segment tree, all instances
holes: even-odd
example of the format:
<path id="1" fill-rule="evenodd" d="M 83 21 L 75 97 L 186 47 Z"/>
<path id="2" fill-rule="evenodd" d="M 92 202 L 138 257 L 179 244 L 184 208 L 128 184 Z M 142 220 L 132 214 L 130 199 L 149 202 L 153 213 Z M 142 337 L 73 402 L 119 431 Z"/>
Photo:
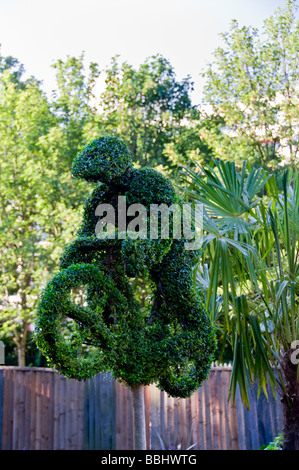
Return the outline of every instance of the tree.
<path id="1" fill-rule="evenodd" d="M 198 115 L 194 106 L 192 106 L 189 94 L 192 89 L 192 84 L 189 76 L 181 81 L 177 81 L 174 70 L 169 61 L 159 55 L 149 58 L 136 70 L 130 65 L 125 62 L 119 65 L 117 56 L 113 58 L 111 65 L 106 71 L 105 89 L 101 96 L 100 105 L 101 122 L 104 130 L 107 134 L 118 135 L 125 139 L 135 164 L 153 166 L 163 165 L 172 169 L 174 165 L 165 150 L 166 145 L 175 141 L 180 135 L 183 129 L 188 127 L 186 121 L 196 120 Z"/>
<path id="2" fill-rule="evenodd" d="M 205 137 L 218 156 L 225 159 L 232 159 L 238 162 L 247 158 L 252 164 L 259 164 L 272 170 L 281 165 L 297 166 L 299 159 L 298 111 L 299 85 L 299 23 L 295 20 L 296 0 L 288 0 L 284 9 L 279 8 L 265 23 L 262 34 L 256 29 L 249 27 L 239 27 L 237 21 L 233 21 L 229 32 L 221 35 L 225 45 L 214 52 L 214 61 L 205 71 L 206 84 L 204 90 L 204 106 L 211 107 L 213 114 L 219 116 L 218 125 L 207 129 Z"/>
<path id="3" fill-rule="evenodd" d="M 11 56 L 9 56 L 5 57 L 0 55 L 0 74 L 2 75 L 5 71 L 9 70 L 10 72 L 11 78 L 14 82 L 20 86 L 21 86 L 21 77 L 24 71 L 24 68 L 22 64 L 15 58 Z"/>
<path id="4" fill-rule="evenodd" d="M 208 164 L 214 156 L 214 153 L 211 148 L 204 139 L 203 136 L 207 127 L 207 120 L 202 119 L 201 114 L 196 110 L 189 116 L 189 117 L 187 122 L 178 129 L 176 131 L 172 137 L 170 142 L 165 144 L 163 154 L 169 163 L 168 164 L 164 171 L 167 174 L 173 179 L 178 177 L 180 167 L 185 164 L 192 165 L 192 162 L 204 164 Z"/>
<path id="5" fill-rule="evenodd" d="M 2 333 L 12 330 L 18 348 L 19 364 L 24 366 L 24 358 L 29 321 L 36 293 L 35 287 L 37 278 L 43 275 L 43 270 L 39 268 L 39 257 L 41 253 L 36 250 L 36 243 L 41 242 L 41 234 L 39 228 L 43 218 L 40 212 L 41 194 L 45 191 L 46 181 L 42 181 L 40 174 L 48 169 L 41 166 L 44 162 L 42 152 L 37 140 L 48 133 L 51 122 L 51 117 L 46 99 L 38 88 L 38 84 L 33 80 L 19 86 L 12 72 L 8 69 L 3 72 L 1 79 L 1 90 L 0 95 L 1 119 L 0 126 L 1 140 L 0 144 L 1 158 L 0 162 L 1 168 L 0 174 L 1 222 L 0 242 L 2 255 L 1 260 L 1 293 Z"/>
<path id="6" fill-rule="evenodd" d="M 298 319 L 299 311 L 299 224 L 299 173 L 285 172 L 283 179 L 283 193 L 279 192 L 274 176 L 261 169 L 253 169 L 245 160 L 240 171 L 236 170 L 234 163 L 215 161 L 214 166 L 203 168 L 198 172 L 187 169 L 189 188 L 186 192 L 188 197 L 203 204 L 205 212 L 204 223 L 205 235 L 202 250 L 202 262 L 197 273 L 197 285 L 201 293 L 205 295 L 206 307 L 218 329 L 218 336 L 223 338 L 223 347 L 229 342 L 233 356 L 230 394 L 234 398 L 238 383 L 243 402 L 249 407 L 249 392 L 254 382 L 258 382 L 260 392 L 262 388 L 267 396 L 266 384 L 270 384 L 274 394 L 278 391 L 282 398 L 284 418 L 284 449 L 299 449 L 299 393 L 297 356 L 299 327 Z M 267 194 L 261 197 L 265 188 Z"/>
<path id="7" fill-rule="evenodd" d="M 39 82 L 35 79 L 23 80 L 22 74 L 23 68 L 16 59 L 0 57 L 0 136 L 0 177 L 1 225 L 0 229 L 1 269 L 0 302 L 1 320 L 1 339 L 13 336 L 18 350 L 18 365 L 26 365 L 25 353 L 35 308 L 40 290 L 47 281 L 49 276 L 57 267 L 60 254 L 60 244 L 74 234 L 80 221 L 83 186 L 70 178 L 71 161 L 67 154 L 75 147 L 76 151 L 81 137 L 73 138 L 73 148 L 66 136 L 75 135 L 73 121 L 66 119 L 67 99 L 57 98 L 55 113 L 45 94 L 41 90 Z M 72 116 L 75 112 L 75 103 L 70 112 Z M 75 93 L 79 94 L 80 82 Z M 70 86 L 68 92 L 72 95 Z"/>
<path id="8" fill-rule="evenodd" d="M 56 72 L 57 89 L 53 91 L 52 104 L 53 111 L 57 118 L 60 126 L 63 132 L 63 141 L 59 145 L 64 145 L 65 159 L 69 171 L 74 158 L 78 153 L 86 144 L 88 139 L 90 140 L 97 135 L 99 131 L 97 123 L 97 113 L 95 107 L 95 100 L 94 89 L 96 81 L 100 74 L 99 68 L 96 63 L 90 63 L 87 75 L 84 69 L 84 52 L 78 58 L 68 56 L 66 60 L 58 60 L 53 66 Z"/>
<path id="9" fill-rule="evenodd" d="M 77 238 L 67 246 L 60 261 L 61 269 L 47 285 L 41 297 L 36 320 L 36 340 L 39 348 L 57 370 L 68 377 L 84 380 L 104 371 L 108 371 L 132 390 L 135 428 L 135 449 L 145 449 L 145 423 L 143 386 L 156 382 L 159 388 L 176 397 L 187 397 L 193 393 L 207 376 L 215 348 L 215 340 L 212 325 L 200 299 L 193 289 L 192 268 L 196 260 L 196 252 L 185 249 L 184 240 L 169 236 L 164 238 L 161 234 L 161 221 L 158 217 L 158 237 L 150 238 L 150 206 L 163 204 L 168 207 L 179 202 L 170 181 L 154 170 L 148 169 L 137 170 L 133 167 L 128 149 L 122 140 L 115 137 L 103 137 L 94 140 L 74 159 L 73 175 L 89 182 L 100 182 L 85 205 L 83 222 L 77 234 Z M 143 308 L 136 299 L 130 280 L 139 277 L 147 277 L 152 285 L 152 301 Z M 85 293 L 83 305 L 75 302 L 79 289 Z M 122 208 L 123 197 L 127 198 L 128 210 Z M 147 228 L 142 232 L 140 226 L 145 223 Z M 128 215 L 129 225 L 122 219 Z"/>

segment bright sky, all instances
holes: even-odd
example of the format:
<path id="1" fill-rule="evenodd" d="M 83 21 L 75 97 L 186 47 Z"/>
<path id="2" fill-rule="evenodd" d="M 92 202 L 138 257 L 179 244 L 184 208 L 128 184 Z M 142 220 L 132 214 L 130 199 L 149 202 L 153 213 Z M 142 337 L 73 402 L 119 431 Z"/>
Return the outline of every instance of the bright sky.
<path id="1" fill-rule="evenodd" d="M 220 43 L 219 33 L 228 31 L 231 19 L 236 19 L 240 26 L 246 25 L 261 28 L 264 19 L 270 16 L 279 6 L 284 8 L 285 0 L 92 0 L 0 0 L 0 33 L 1 55 L 13 55 L 24 65 L 27 73 L 43 81 L 43 88 L 48 92 L 55 88 L 54 71 L 51 66 L 57 59 L 64 59 L 69 55 L 78 57 L 84 50 L 87 63 L 94 61 L 104 68 L 109 64 L 112 56 L 119 54 L 121 60 L 137 67 L 149 56 L 160 53 L 170 61 L 174 68 L 178 79 L 191 75 L 195 89 L 193 96 L 194 104 L 198 102 L 202 83 L 199 78 L 199 74 L 211 59 L 211 54 Z"/>

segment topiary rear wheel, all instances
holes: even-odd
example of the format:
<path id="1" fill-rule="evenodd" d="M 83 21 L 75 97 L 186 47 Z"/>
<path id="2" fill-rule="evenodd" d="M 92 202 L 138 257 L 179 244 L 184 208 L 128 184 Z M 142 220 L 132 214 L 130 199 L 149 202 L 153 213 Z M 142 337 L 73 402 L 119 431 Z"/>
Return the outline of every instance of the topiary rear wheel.
<path id="1" fill-rule="evenodd" d="M 127 305 L 126 299 L 119 291 L 111 277 L 97 266 L 92 264 L 74 264 L 56 274 L 46 287 L 42 295 L 38 310 L 36 326 L 36 337 L 37 343 L 52 365 L 65 376 L 82 380 L 90 378 L 103 370 L 103 350 L 113 348 L 113 336 L 105 318 L 104 313 L 108 305 L 115 302 L 119 305 Z M 87 298 L 87 306 L 80 306 L 70 299 L 71 290 L 86 285 L 88 289 Z M 96 347 L 92 355 L 84 353 L 82 349 L 82 344 Z M 66 335 L 62 332 L 69 325 L 73 326 Z"/>

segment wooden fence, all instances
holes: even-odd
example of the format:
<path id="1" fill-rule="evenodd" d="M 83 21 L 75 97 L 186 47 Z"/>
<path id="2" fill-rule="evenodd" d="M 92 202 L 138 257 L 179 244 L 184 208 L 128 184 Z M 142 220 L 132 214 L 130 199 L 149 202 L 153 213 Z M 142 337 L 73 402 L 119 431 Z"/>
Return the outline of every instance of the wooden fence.
<path id="1" fill-rule="evenodd" d="M 84 382 L 69 380 L 49 369 L 8 367 L 2 366 L 0 370 L 0 449 L 63 450 L 124 450 L 132 448 L 133 435 L 132 402 L 131 392 L 118 382 L 113 380 L 107 375 L 100 375 Z M 180 442 L 183 449 L 195 443 L 194 450 L 213 449 L 256 449 L 272 440 L 282 429 L 282 416 L 281 403 L 269 394 L 269 402 L 262 393 L 258 401 L 254 393 L 251 400 L 251 411 L 244 408 L 238 395 L 234 405 L 227 401 L 231 369 L 222 367 L 212 369 L 209 377 L 200 388 L 188 399 L 173 399 L 153 386 L 145 388 L 147 435 L 147 448 L 158 450 L 162 448 L 161 439 L 170 447 L 174 448 Z"/>

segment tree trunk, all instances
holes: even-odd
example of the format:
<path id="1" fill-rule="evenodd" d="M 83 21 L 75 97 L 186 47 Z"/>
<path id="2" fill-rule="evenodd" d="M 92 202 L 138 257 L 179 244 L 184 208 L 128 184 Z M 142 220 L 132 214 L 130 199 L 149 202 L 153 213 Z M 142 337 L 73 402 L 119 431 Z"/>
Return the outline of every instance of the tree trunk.
<path id="1" fill-rule="evenodd" d="M 17 329 L 14 329 L 14 337 L 13 339 L 17 347 L 18 361 L 18 366 L 21 367 L 25 367 L 26 365 L 26 346 L 28 330 L 28 324 L 24 320 L 23 325 L 21 332 L 18 332 Z"/>
<path id="2" fill-rule="evenodd" d="M 20 367 L 24 367 L 26 366 L 25 355 L 25 345 L 21 344 L 19 344 L 17 348 L 18 354 L 18 366 Z"/>
<path id="3" fill-rule="evenodd" d="M 134 450 L 146 450 L 146 431 L 145 414 L 144 391 L 144 386 L 131 387 L 133 402 L 133 419 L 134 441 Z"/>
<path id="4" fill-rule="evenodd" d="M 282 398 L 284 423 L 283 434 L 283 438 L 284 442 L 283 447 L 284 450 L 299 450 L 299 392 L 298 371 L 297 373 L 298 365 L 291 362 L 291 355 L 292 349 L 284 355 L 282 367 L 285 378 L 286 391 Z"/>

